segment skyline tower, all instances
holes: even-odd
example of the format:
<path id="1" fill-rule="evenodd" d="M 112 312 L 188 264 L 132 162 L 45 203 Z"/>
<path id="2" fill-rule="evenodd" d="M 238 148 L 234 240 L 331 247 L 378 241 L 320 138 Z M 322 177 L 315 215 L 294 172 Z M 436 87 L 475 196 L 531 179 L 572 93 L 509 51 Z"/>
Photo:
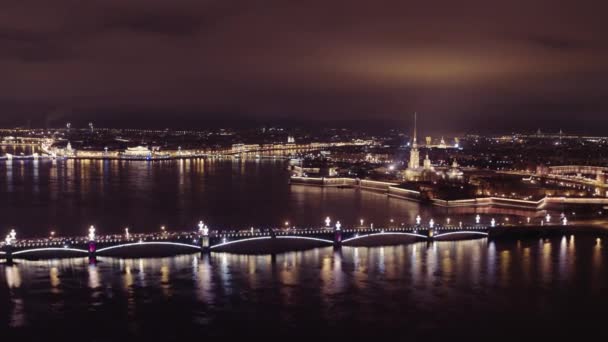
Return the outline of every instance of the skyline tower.
<path id="1" fill-rule="evenodd" d="M 410 156 L 408 166 L 409 169 L 415 169 L 420 167 L 420 157 L 417 142 L 417 114 L 415 111 L 414 116 L 414 128 L 412 146 L 410 153 Z"/>

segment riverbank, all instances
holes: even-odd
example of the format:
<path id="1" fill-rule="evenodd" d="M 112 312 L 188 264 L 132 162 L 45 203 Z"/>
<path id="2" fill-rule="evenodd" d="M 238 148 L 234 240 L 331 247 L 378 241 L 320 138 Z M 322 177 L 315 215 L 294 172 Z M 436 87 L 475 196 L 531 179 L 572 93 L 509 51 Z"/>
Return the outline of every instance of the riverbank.
<path id="1" fill-rule="evenodd" d="M 435 206 L 447 208 L 488 207 L 521 209 L 537 211 L 563 207 L 564 206 L 587 205 L 608 206 L 608 198 L 584 197 L 545 197 L 537 201 L 506 198 L 500 197 L 484 197 L 453 200 L 446 200 L 438 198 L 425 199 L 421 192 L 402 188 L 396 183 L 367 180 L 355 178 L 322 178 L 300 177 L 290 177 L 290 184 L 295 185 L 322 187 L 332 187 L 349 188 L 384 193 L 389 197 L 418 202 L 427 202 Z"/>

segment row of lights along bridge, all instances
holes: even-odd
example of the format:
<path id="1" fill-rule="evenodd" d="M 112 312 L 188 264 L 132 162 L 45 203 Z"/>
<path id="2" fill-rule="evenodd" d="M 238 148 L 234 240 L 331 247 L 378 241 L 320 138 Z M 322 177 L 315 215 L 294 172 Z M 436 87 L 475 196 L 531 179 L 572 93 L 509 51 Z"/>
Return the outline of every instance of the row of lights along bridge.
<path id="1" fill-rule="evenodd" d="M 210 229 L 201 220 L 198 225 L 198 232 L 200 236 L 209 236 Z M 17 234 L 14 228 L 7 235 L 4 242 L 7 246 L 15 243 Z M 96 230 L 94 226 L 89 227 L 88 241 L 95 241 L 96 237 Z M 541 221 L 541 225 L 547 224 L 551 223 L 552 216 L 548 213 L 545 218 Z M 324 222 L 326 228 L 331 228 L 331 218 L 327 217 Z M 417 226 L 421 226 L 422 222 L 421 216 L 417 214 L 415 221 Z M 436 223 L 434 219 L 430 218 L 428 226 L 432 229 L 435 228 Z M 132 237 L 128 227 L 125 230 L 125 238 L 128 240 Z M 335 230 L 341 230 L 342 225 L 339 220 L 334 225 Z M 481 224 L 481 215 L 475 215 L 475 224 Z M 568 225 L 568 219 L 562 215 L 561 220 L 562 225 Z M 497 221 L 493 217 L 490 222 L 490 227 L 496 227 Z M 166 235 L 167 231 L 165 226 L 161 226 L 161 232 Z M 51 240 L 55 237 L 55 233 L 53 230 L 50 235 Z M 446 220 L 446 224 L 450 225 L 452 219 L 448 218 Z M 251 234 L 255 233 L 253 226 L 250 230 Z M 360 221 L 362 228 L 364 223 L 364 222 L 363 218 Z M 286 227 L 290 226 L 288 221 L 284 223 Z M 531 223 L 531 219 L 528 216 L 527 223 Z M 459 227 L 462 228 L 462 221 L 459 222 Z M 373 229 L 373 223 L 370 224 L 370 229 Z"/>

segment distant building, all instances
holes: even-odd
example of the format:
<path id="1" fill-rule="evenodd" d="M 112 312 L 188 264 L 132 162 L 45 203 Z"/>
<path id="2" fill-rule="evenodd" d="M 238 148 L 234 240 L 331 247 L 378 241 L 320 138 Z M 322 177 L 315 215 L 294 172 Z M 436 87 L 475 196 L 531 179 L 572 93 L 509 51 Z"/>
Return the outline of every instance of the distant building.
<path id="1" fill-rule="evenodd" d="M 434 170 L 433 165 L 432 167 L 431 160 L 429 158 L 428 152 L 423 162 L 423 169 L 426 170 Z"/>
<path id="2" fill-rule="evenodd" d="M 137 147 L 128 148 L 123 152 L 122 157 L 127 158 L 141 159 L 144 158 L 151 158 L 152 152 L 151 150 L 146 147 L 141 146 L 137 146 Z"/>
<path id="3" fill-rule="evenodd" d="M 415 112 L 414 117 L 414 127 L 413 138 L 410 152 L 410 156 L 408 165 L 408 169 L 416 169 L 420 167 L 420 160 L 418 147 L 417 142 L 417 115 Z"/>
<path id="4" fill-rule="evenodd" d="M 440 143 L 438 147 L 442 149 L 446 149 L 447 147 L 446 143 L 445 142 L 444 137 L 441 137 L 441 139 Z"/>
<path id="5" fill-rule="evenodd" d="M 420 165 L 420 152 L 418 148 L 417 139 L 417 115 L 415 112 L 414 117 L 414 128 L 412 144 L 411 145 L 410 156 L 407 169 L 403 173 L 403 179 L 408 181 L 412 181 L 427 180 L 433 178 L 435 171 L 429 158 L 428 154 L 427 154 L 422 167 Z"/>
<path id="6" fill-rule="evenodd" d="M 453 179 L 455 178 L 459 178 L 463 176 L 463 173 L 458 164 L 456 160 L 457 159 L 454 159 L 450 169 L 447 172 L 448 179 L 449 178 Z"/>

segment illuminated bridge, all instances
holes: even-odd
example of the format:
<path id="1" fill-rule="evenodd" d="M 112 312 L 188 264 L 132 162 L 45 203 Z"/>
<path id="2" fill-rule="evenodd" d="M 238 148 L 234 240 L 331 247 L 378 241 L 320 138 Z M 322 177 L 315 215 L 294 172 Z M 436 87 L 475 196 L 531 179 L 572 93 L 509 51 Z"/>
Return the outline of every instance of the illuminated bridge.
<path id="1" fill-rule="evenodd" d="M 276 229 L 237 231 L 212 231 L 200 222 L 198 231 L 169 233 L 164 231 L 157 234 L 131 234 L 96 236 L 94 227 L 89 228 L 89 235 L 85 237 L 73 237 L 18 240 L 14 229 L 6 238 L 0 249 L 0 257 L 10 262 L 14 259 L 37 259 L 87 256 L 93 260 L 98 256 L 117 256 L 138 257 L 168 255 L 193 252 L 208 253 L 214 252 L 268 253 L 326 246 L 334 247 L 363 245 L 367 243 L 381 245 L 420 241 L 430 241 L 448 239 L 487 237 L 491 228 L 485 225 L 455 226 L 418 225 L 386 228 L 343 228 L 338 221 L 334 227 L 299 229 Z"/>

